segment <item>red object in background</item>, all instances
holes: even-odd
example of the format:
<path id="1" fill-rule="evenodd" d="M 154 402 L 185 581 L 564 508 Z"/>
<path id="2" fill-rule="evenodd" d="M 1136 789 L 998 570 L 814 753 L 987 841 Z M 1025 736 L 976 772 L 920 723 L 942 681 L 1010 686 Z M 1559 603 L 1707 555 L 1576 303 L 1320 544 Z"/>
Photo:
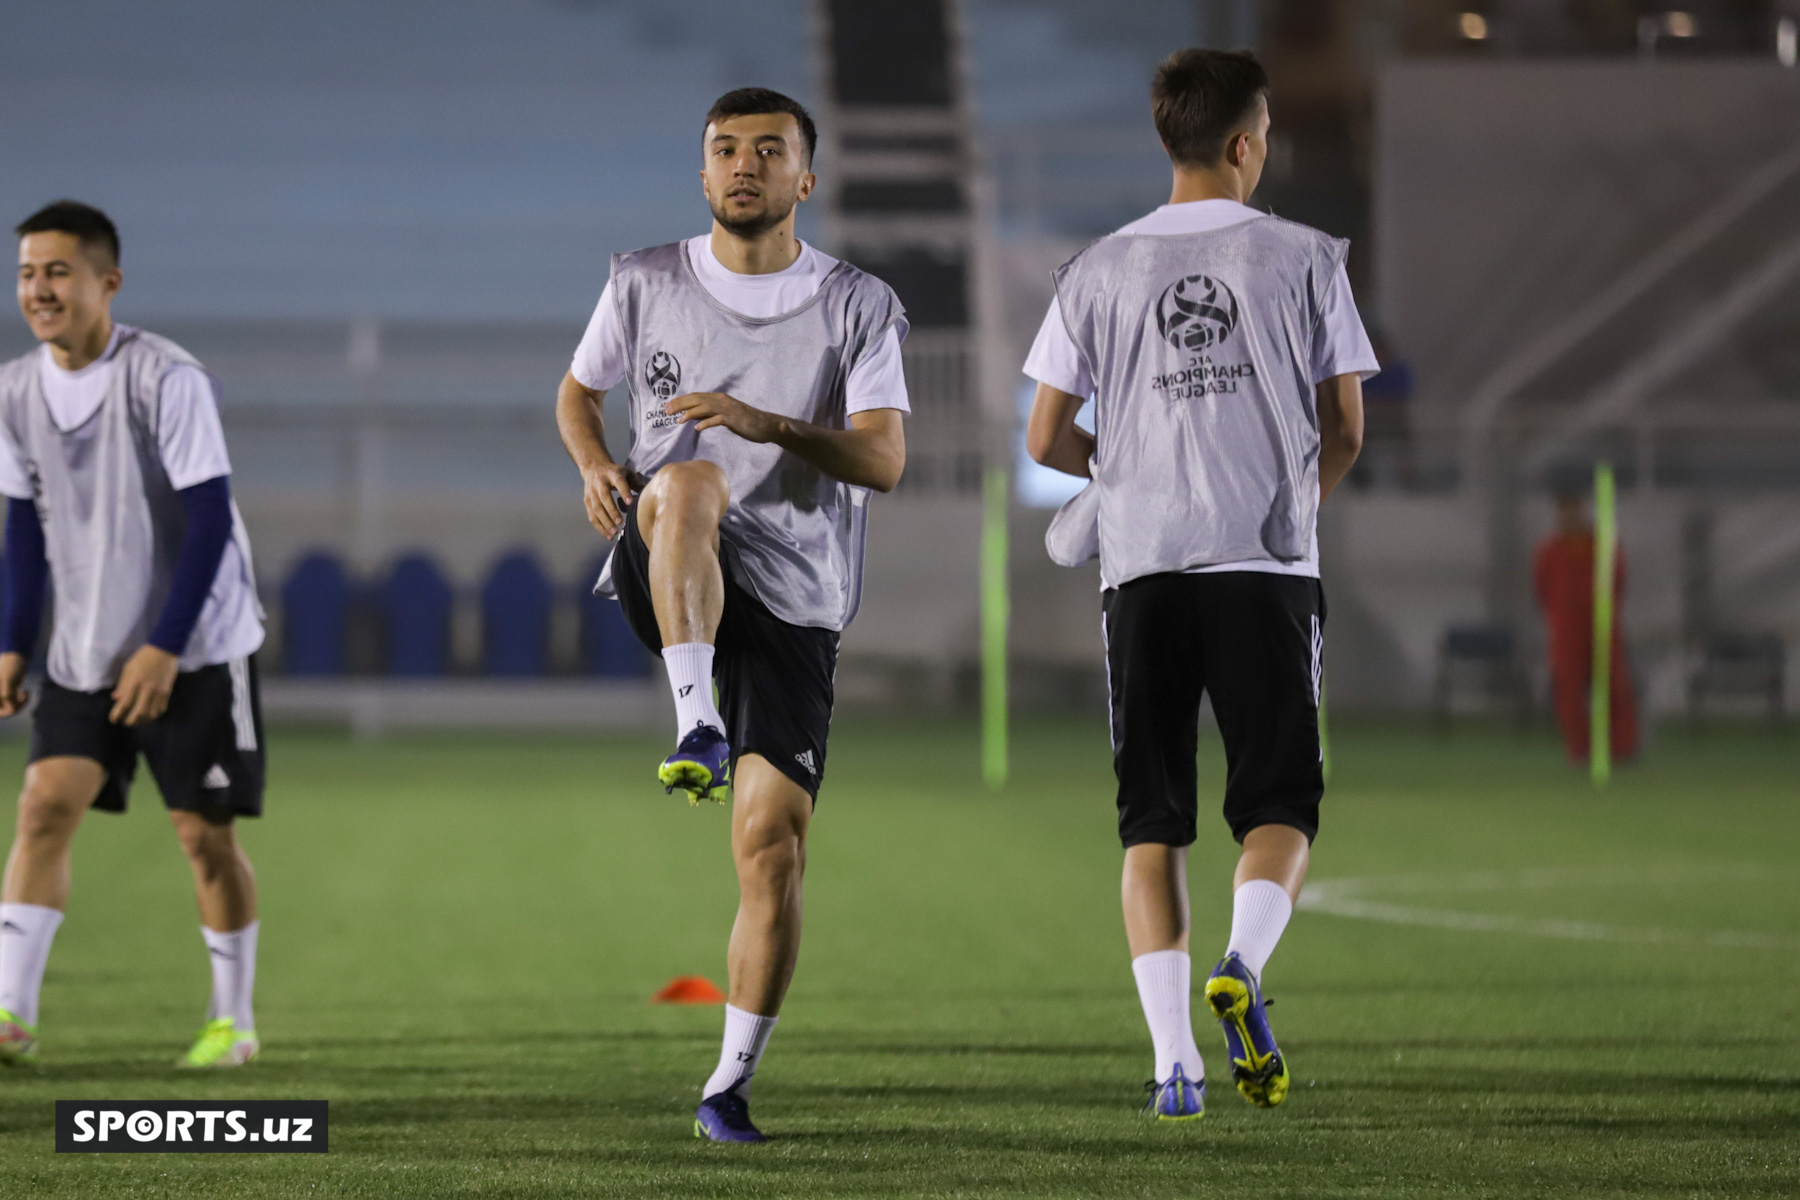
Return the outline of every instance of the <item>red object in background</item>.
<path id="1" fill-rule="evenodd" d="M 712 982 L 703 977 L 685 976 L 673 979 L 654 995 L 651 1002 L 661 1004 L 712 1005 L 725 1003 L 727 998 Z"/>
<path id="2" fill-rule="evenodd" d="M 1592 533 L 1559 532 L 1545 539 L 1536 550 L 1533 585 L 1548 629 L 1548 650 L 1557 719 L 1570 760 L 1583 763 L 1588 760 L 1594 614 L 1594 539 Z M 1615 619 L 1613 636 L 1610 722 L 1613 759 L 1624 760 L 1634 756 L 1638 745 L 1637 713 L 1620 623 Z M 1619 614 L 1626 572 L 1622 547 L 1615 553 L 1614 612 Z"/>

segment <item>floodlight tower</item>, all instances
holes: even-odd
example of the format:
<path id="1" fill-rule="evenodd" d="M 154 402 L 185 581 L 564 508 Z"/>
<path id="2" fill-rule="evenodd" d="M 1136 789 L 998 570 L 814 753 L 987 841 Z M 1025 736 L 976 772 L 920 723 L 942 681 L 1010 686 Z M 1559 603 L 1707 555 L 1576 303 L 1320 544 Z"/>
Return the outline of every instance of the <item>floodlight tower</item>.
<path id="1" fill-rule="evenodd" d="M 1010 397 L 1017 364 L 1007 364 L 1001 339 L 983 335 L 999 328 L 996 274 L 990 267 L 991 190 L 977 156 L 961 15 L 956 0 L 814 0 L 825 239 L 831 252 L 889 282 L 905 306 L 911 329 L 904 351 L 913 416 L 908 429 L 908 464 L 902 490 L 915 494 L 982 496 L 984 517 L 981 572 L 984 775 L 996 787 L 1006 777 L 1006 519 L 1009 493 L 1007 459 L 1015 418 Z"/>

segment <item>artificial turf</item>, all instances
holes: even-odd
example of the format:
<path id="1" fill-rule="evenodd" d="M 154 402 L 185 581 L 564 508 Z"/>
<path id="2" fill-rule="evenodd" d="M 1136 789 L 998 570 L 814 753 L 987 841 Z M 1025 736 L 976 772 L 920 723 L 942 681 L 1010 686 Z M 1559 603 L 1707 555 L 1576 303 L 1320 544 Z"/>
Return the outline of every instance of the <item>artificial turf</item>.
<path id="1" fill-rule="evenodd" d="M 1511 919 L 1518 928 L 1450 928 L 1300 911 L 1267 973 L 1273 1022 L 1294 1067 L 1294 1094 L 1280 1110 L 1250 1110 L 1231 1090 L 1215 1028 L 1200 1027 L 1211 1088 L 1204 1122 L 1160 1125 L 1136 1115 L 1150 1061 L 1120 929 L 1108 751 L 1101 721 L 1026 721 L 1016 734 L 1012 785 L 997 795 L 979 787 L 976 732 L 964 721 L 841 721 L 812 837 L 805 950 L 788 1006 L 756 1083 L 753 1111 L 773 1141 L 759 1148 L 696 1143 L 690 1113 L 716 1053 L 719 1009 L 652 1007 L 647 997 L 675 974 L 721 976 L 734 895 L 724 810 L 688 807 L 650 785 L 660 740 L 426 737 L 362 743 L 316 733 L 275 733 L 268 818 L 243 826 L 264 896 L 257 1014 L 264 1054 L 247 1070 L 196 1075 L 170 1069 L 200 1020 L 208 979 L 187 874 L 147 779 L 127 817 L 92 816 L 77 840 L 75 896 L 48 969 L 39 1067 L 0 1072 L 0 1196 L 1538 1196 L 1774 1196 L 1800 1191 L 1800 740 L 1752 729 L 1666 735 L 1599 795 L 1542 734 L 1339 727 L 1314 880 L 1361 879 L 1359 896 L 1417 912 Z M 329 1155 L 54 1155 L 51 1101 L 73 1099 L 329 1099 Z M 1198 973 L 1223 946 L 1233 848 L 1212 811 L 1223 766 L 1205 750 L 1206 816 L 1192 862 Z M 0 777 L 17 778 L 23 746 L 0 744 Z"/>

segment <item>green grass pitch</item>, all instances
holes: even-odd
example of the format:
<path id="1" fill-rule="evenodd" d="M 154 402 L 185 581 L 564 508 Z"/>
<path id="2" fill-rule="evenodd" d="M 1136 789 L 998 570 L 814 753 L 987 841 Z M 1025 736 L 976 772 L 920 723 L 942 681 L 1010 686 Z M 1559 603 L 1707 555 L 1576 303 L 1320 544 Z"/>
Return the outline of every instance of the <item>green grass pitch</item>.
<path id="1" fill-rule="evenodd" d="M 1800 743 L 1755 729 L 1667 734 L 1598 794 L 1545 735 L 1334 727 L 1334 778 L 1312 873 L 1336 911 L 1300 911 L 1267 973 L 1274 1023 L 1294 1067 L 1294 1093 L 1280 1110 L 1250 1110 L 1229 1086 L 1216 1027 L 1200 1025 L 1211 1086 L 1206 1120 L 1186 1126 L 1137 1117 L 1150 1061 L 1120 929 L 1108 751 L 1100 720 L 1026 721 L 1017 734 L 1012 785 L 997 796 L 982 788 L 974 721 L 842 720 L 812 838 L 805 951 L 789 1003 L 756 1086 L 755 1115 L 774 1140 L 764 1147 L 717 1147 L 691 1139 L 691 1110 L 715 1056 L 720 1010 L 652 1007 L 647 997 L 675 974 L 721 976 L 734 899 L 725 810 L 689 807 L 650 785 L 661 739 L 415 738 L 364 745 L 324 734 L 276 733 L 269 818 L 244 828 L 265 896 L 258 1002 L 264 1057 L 237 1074 L 179 1075 L 170 1066 L 199 1024 L 208 979 L 185 867 L 147 781 L 126 818 L 92 817 L 78 839 L 74 901 L 48 970 L 40 1067 L 0 1073 L 0 1197 L 961 1196 L 1795 1196 L 1800 1178 Z M 333 1103 L 329 1156 L 62 1156 L 52 1153 L 53 1099 L 324 1098 Z M 1193 858 L 1197 972 L 1223 948 L 1233 846 L 1211 816 Z M 0 745 L 0 777 L 16 779 L 24 751 L 19 740 Z M 1211 815 L 1223 767 L 1211 749 L 1202 764 Z"/>

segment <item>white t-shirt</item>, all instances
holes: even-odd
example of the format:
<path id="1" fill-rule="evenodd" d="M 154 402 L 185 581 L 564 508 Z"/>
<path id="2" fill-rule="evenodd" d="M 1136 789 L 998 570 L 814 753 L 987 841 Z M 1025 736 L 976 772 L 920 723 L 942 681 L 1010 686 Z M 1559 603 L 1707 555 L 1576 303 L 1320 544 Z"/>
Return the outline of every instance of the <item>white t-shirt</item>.
<path id="1" fill-rule="evenodd" d="M 781 271 L 758 275 L 740 274 L 727 269 L 713 253 L 710 234 L 688 239 L 684 244 L 693 272 L 709 294 L 723 306 L 741 315 L 758 319 L 776 316 L 797 309 L 814 295 L 838 260 L 803 242 L 796 261 Z M 570 372 L 577 381 L 593 391 L 602 392 L 617 386 L 631 369 L 609 281 L 604 289 L 575 355 Z M 910 410 L 902 365 L 899 331 L 890 327 L 879 344 L 854 364 L 846 383 L 846 412 L 851 414 L 878 409 Z"/>
<path id="2" fill-rule="evenodd" d="M 165 374 L 160 395 L 158 454 L 173 487 L 179 491 L 232 473 L 211 378 L 197 366 L 179 364 Z M 183 671 L 246 657 L 256 652 L 265 636 L 254 593 L 239 595 L 250 572 L 235 538 L 226 544 L 212 591 L 180 660 Z M 116 323 L 105 353 L 84 368 L 70 373 L 56 364 L 48 345 L 40 346 L 40 382 L 53 425 L 67 433 L 77 429 L 96 413 L 110 386 L 121 335 L 126 327 Z M 0 422 L 0 494 L 17 499 L 34 498 L 20 450 L 4 424 Z"/>
<path id="3" fill-rule="evenodd" d="M 1380 366 L 1356 308 L 1354 294 L 1341 264 L 1326 300 L 1312 348 L 1312 376 L 1315 384 L 1340 375 L 1355 373 L 1366 379 L 1379 372 Z M 1074 396 L 1093 396 L 1094 383 L 1069 335 L 1057 301 L 1053 299 L 1022 370 L 1030 378 Z M 1175 235 L 1209 231 L 1268 215 L 1232 200 L 1213 199 L 1166 205 L 1116 231 L 1122 235 Z M 1316 530 L 1307 558 L 1290 563 L 1266 558 L 1192 568 L 1187 574 L 1246 570 L 1315 577 L 1319 574 Z"/>
<path id="4" fill-rule="evenodd" d="M 158 436 L 159 456 L 174 488 L 178 491 L 230 473 L 230 463 L 211 381 L 199 367 L 183 364 L 170 369 L 163 381 Z M 102 356 L 76 372 L 66 371 L 56 364 L 48 345 L 40 346 L 40 380 L 53 424 L 65 432 L 74 431 L 94 415 L 111 384 L 122 326 L 115 324 L 111 340 Z M 20 452 L 4 426 L 0 424 L 0 494 L 21 500 L 33 497 Z"/>

